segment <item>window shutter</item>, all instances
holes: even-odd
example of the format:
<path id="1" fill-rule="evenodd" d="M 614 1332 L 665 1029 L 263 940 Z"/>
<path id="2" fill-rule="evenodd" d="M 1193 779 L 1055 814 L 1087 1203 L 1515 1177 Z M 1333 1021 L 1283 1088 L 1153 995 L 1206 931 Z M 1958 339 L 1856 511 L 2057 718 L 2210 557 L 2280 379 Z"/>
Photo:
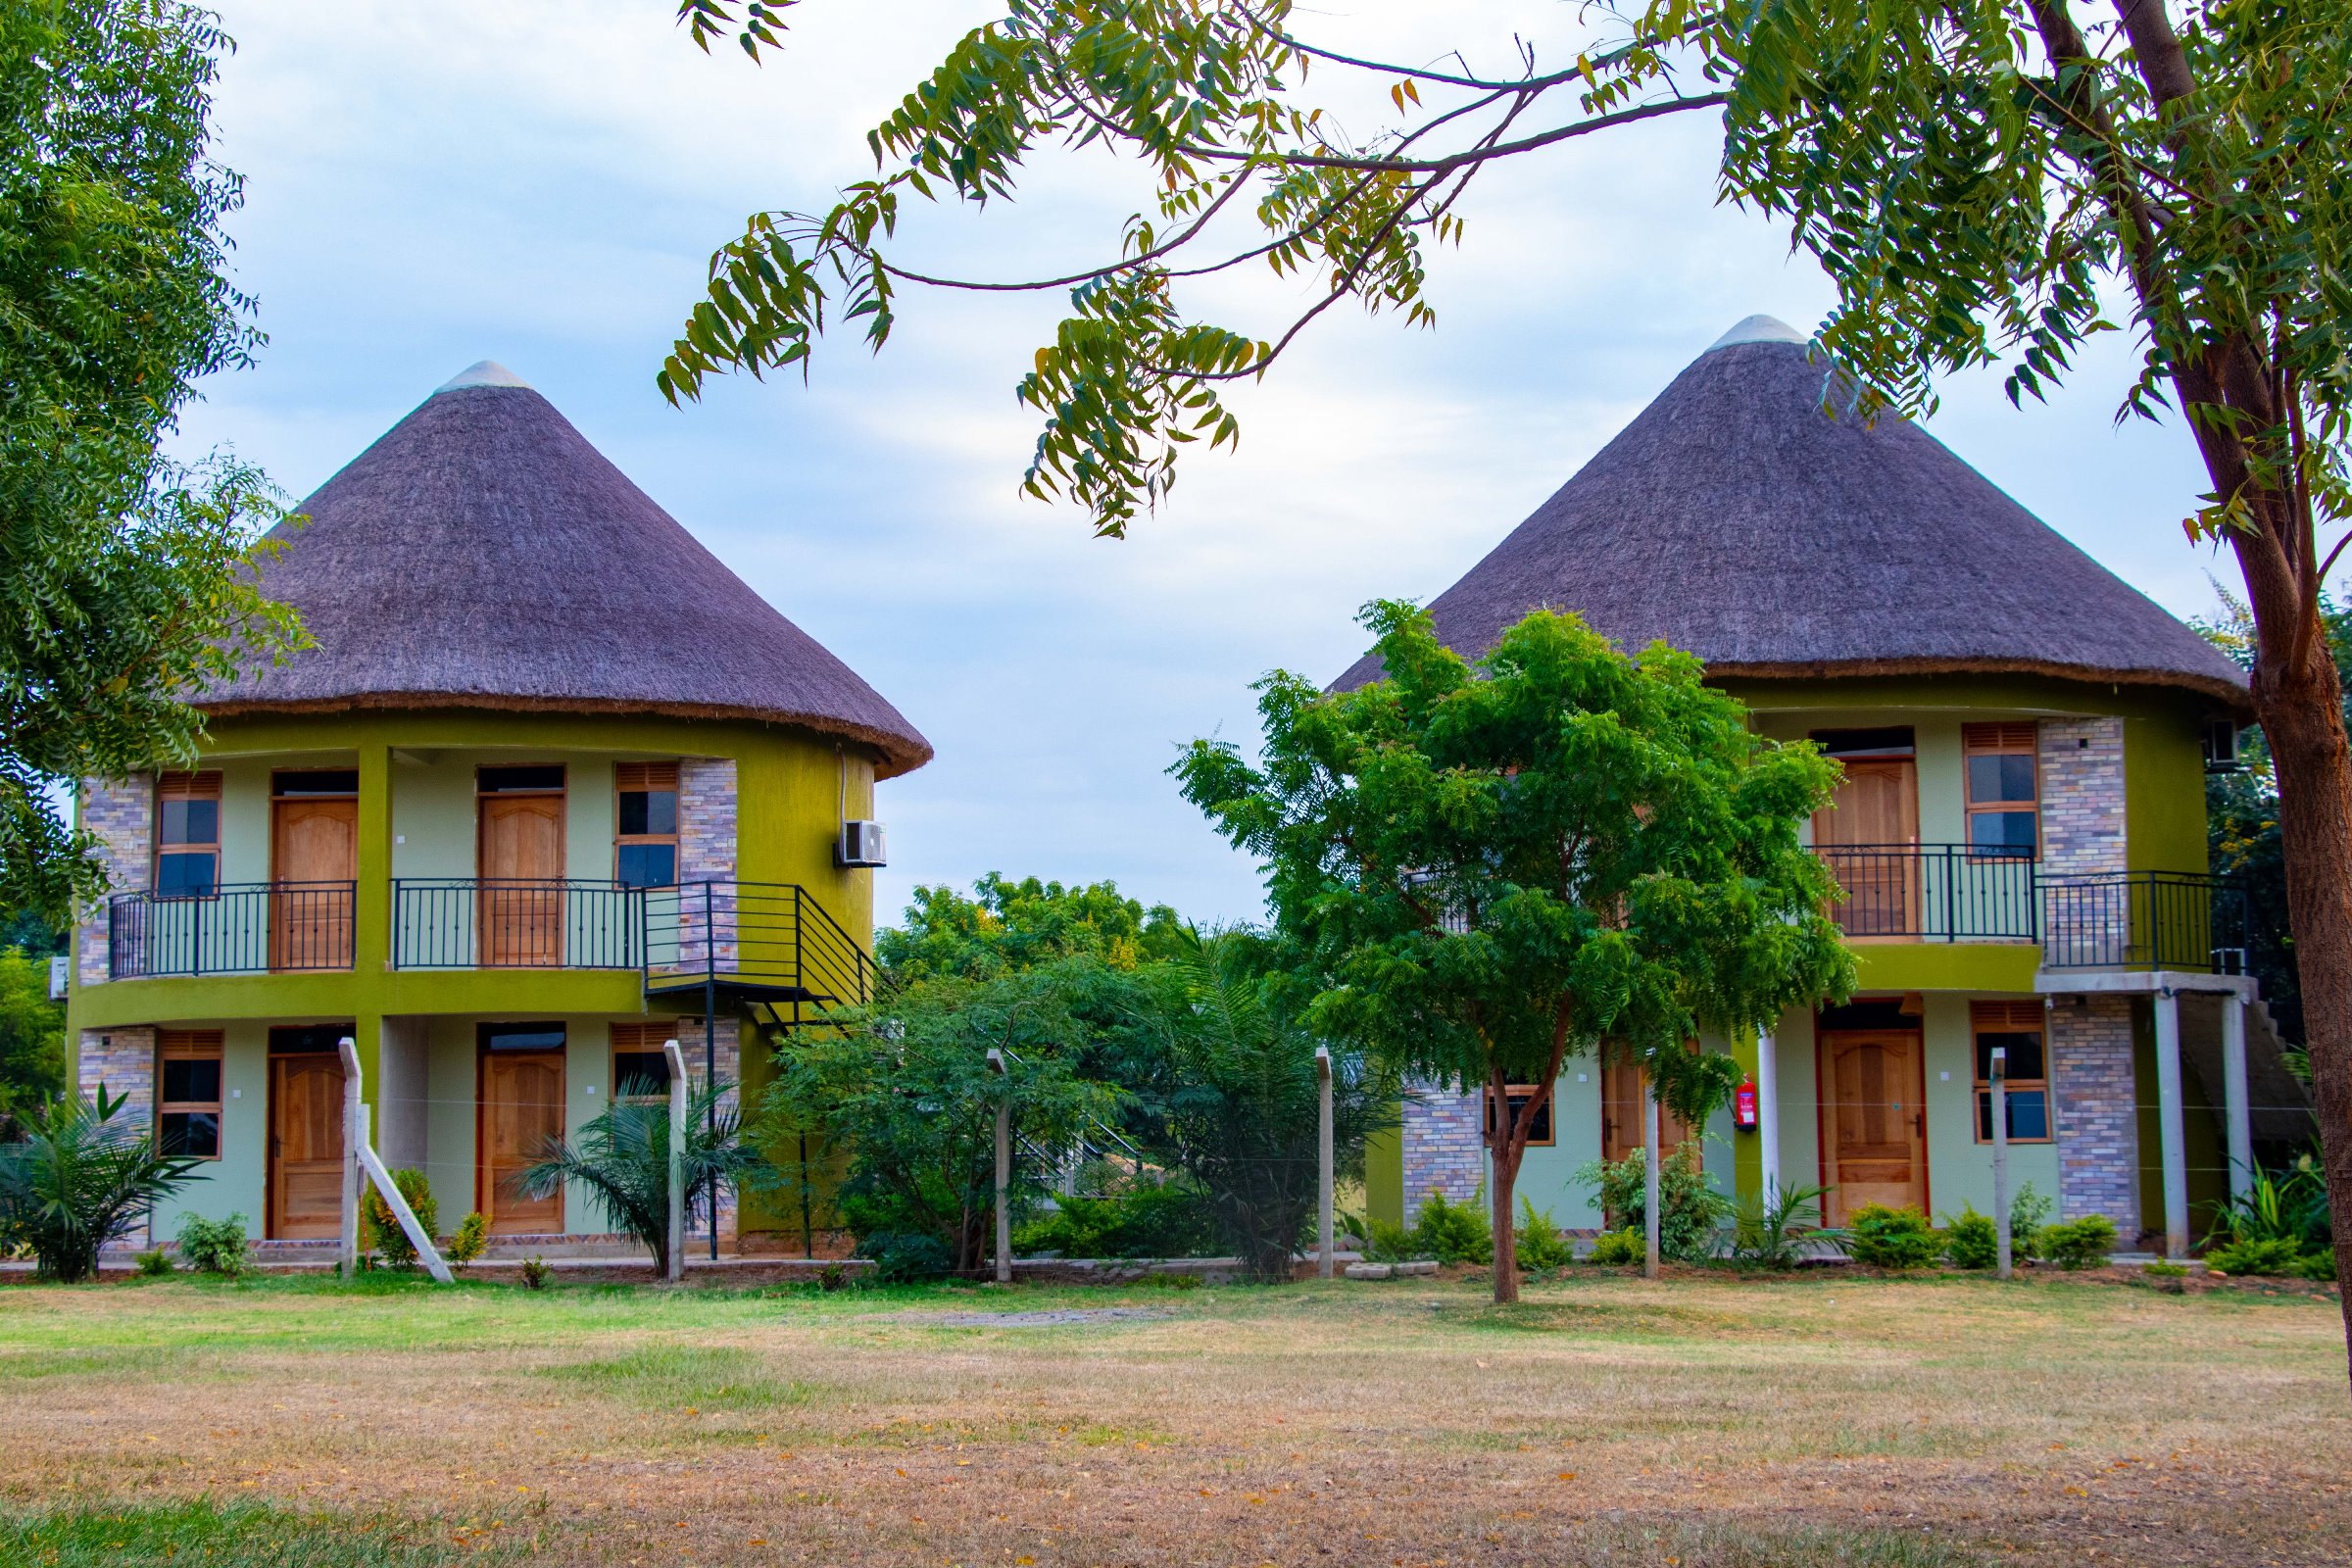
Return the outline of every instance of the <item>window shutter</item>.
<path id="1" fill-rule="evenodd" d="M 159 1054 L 163 1059 L 203 1059 L 222 1055 L 225 1032 L 220 1030 L 162 1030 L 158 1032 Z"/>
<path id="2" fill-rule="evenodd" d="M 663 791 L 676 792 L 679 786 L 679 764 L 674 761 L 664 762 L 636 762 L 615 764 L 616 789 L 624 793 Z"/>
<path id="3" fill-rule="evenodd" d="M 159 795 L 176 798 L 219 799 L 221 793 L 222 774 L 218 770 L 198 771 L 169 771 L 158 774 L 157 787 Z"/>
<path id="4" fill-rule="evenodd" d="M 2045 1023 L 2045 1005 L 2037 1001 L 2012 1001 L 2008 1002 L 1980 1002 L 1972 1004 L 1973 1025 L 1978 1032 L 2039 1032 Z"/>
<path id="5" fill-rule="evenodd" d="M 2034 752 L 2036 748 L 2036 722 L 2034 721 L 1968 723 L 1962 727 L 1965 750 L 1979 752 Z"/>

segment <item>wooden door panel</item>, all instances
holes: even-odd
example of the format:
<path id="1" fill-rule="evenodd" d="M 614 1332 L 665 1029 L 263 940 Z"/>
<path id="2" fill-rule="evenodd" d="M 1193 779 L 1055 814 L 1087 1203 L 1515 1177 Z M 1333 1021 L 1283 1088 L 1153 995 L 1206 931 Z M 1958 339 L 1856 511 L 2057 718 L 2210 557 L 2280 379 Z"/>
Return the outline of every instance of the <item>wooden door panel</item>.
<path id="1" fill-rule="evenodd" d="M 272 1239 L 320 1239 L 340 1236 L 343 1188 L 343 1117 L 344 1074 L 339 1055 L 318 1054 L 270 1057 L 270 1126 L 267 1232 Z"/>
<path id="2" fill-rule="evenodd" d="M 562 1052 L 484 1052 L 481 1056 L 477 1155 L 477 1206 L 490 1218 L 492 1234 L 551 1233 L 564 1230 L 562 1192 L 538 1200 L 524 1196 L 515 1183 L 520 1172 L 541 1159 L 548 1145 L 564 1136 L 564 1059 Z"/>
<path id="3" fill-rule="evenodd" d="M 1876 1202 L 1895 1207 L 1928 1205 L 1922 1038 L 1912 1031 L 1824 1034 L 1821 1047 L 1821 1081 L 1827 1091 L 1821 1116 L 1823 1180 L 1834 1189 L 1828 1200 L 1829 1223 L 1839 1224 L 1862 1205 Z"/>
<path id="4" fill-rule="evenodd" d="M 478 872 L 483 882 L 480 915 L 482 963 L 495 966 L 557 966 L 563 963 L 564 917 L 564 799 L 558 795 L 537 796 L 490 796 L 482 798 Z"/>
<path id="5" fill-rule="evenodd" d="M 272 829 L 273 881 L 283 884 L 349 883 L 356 878 L 357 801 L 349 799 L 294 800 L 274 802 Z M 353 952 L 353 893 L 347 888 L 298 885 L 273 892 L 270 930 L 271 967 L 281 969 L 349 968 Z"/>
<path id="6" fill-rule="evenodd" d="M 1908 759 L 1850 760 L 1831 805 L 1813 817 L 1814 839 L 1845 892 L 1846 900 L 1835 907 L 1835 917 L 1850 937 L 1917 935 L 1920 906 L 1919 866 L 1913 848 L 1918 840 L 1916 764 Z"/>
<path id="7" fill-rule="evenodd" d="M 1638 1063 L 1619 1061 L 1602 1067 L 1602 1157 L 1611 1161 L 1622 1160 L 1643 1146 L 1645 1132 L 1643 1091 L 1646 1075 Z M 1689 1128 L 1662 1104 L 1660 1108 L 1660 1158 L 1675 1152 L 1690 1136 Z"/>

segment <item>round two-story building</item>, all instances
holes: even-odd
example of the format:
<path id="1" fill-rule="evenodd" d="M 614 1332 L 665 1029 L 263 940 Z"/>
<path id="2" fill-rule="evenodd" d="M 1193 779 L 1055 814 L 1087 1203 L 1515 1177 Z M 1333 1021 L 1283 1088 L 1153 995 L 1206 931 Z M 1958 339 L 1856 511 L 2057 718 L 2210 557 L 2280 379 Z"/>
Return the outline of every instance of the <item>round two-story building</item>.
<path id="1" fill-rule="evenodd" d="M 1708 1166 L 1724 1188 L 1827 1186 L 1830 1223 L 1867 1201 L 1944 1212 L 1992 1206 L 1990 1061 L 2005 1052 L 2011 1182 L 2029 1181 L 2067 1217 L 2107 1213 L 2129 1246 L 2142 1234 L 2179 1250 L 2205 1226 L 2194 1216 L 2246 1178 L 2259 1145 L 2295 1148 L 2311 1123 L 2244 967 L 2244 896 L 2207 874 L 2205 772 L 2230 762 L 2234 726 L 2250 712 L 2241 673 L 2203 639 L 2054 532 L 1931 436 L 1891 413 L 1869 421 L 1797 332 L 1763 317 L 1736 326 L 1429 609 L 1443 641 L 1474 658 L 1533 609 L 1572 611 L 1628 650 L 1661 641 L 1696 654 L 1767 736 L 1811 740 L 1844 763 L 1843 786 L 1810 832 L 1845 894 L 1836 912 L 1856 954 L 1863 989 L 1844 1006 L 1788 1016 L 1761 1040 L 1716 1043 L 1741 1056 L 1750 1091 L 1705 1130 Z M 1568 1070 L 1518 1186 L 1564 1226 L 1601 1221 L 1576 1169 L 1640 1148 L 1643 1098 L 1639 1070 L 1582 1059 Z M 1400 1219 L 1433 1188 L 1464 1198 L 1486 1171 L 1480 1100 L 1434 1094 L 1408 1105 L 1401 1140 L 1374 1154 L 1373 1208 Z M 1338 684 L 1378 678 L 1368 658 Z"/>
<path id="2" fill-rule="evenodd" d="M 155 1216 L 160 1236 L 183 1213 L 243 1214 L 257 1240 L 329 1246 L 340 1230 L 345 1036 L 354 1041 L 375 1144 L 387 1164 L 426 1172 L 446 1230 L 476 1208 L 511 1246 L 541 1247 L 606 1230 L 578 1192 L 534 1201 L 513 1175 L 621 1094 L 662 1087 L 663 1041 L 679 1039 L 691 1066 L 759 1093 L 777 1032 L 870 992 L 874 786 L 930 759 L 923 735 L 858 675 L 760 598 L 587 442 L 548 401 L 500 367 L 484 363 L 441 388 L 308 499 L 262 572 L 263 591 L 297 610 L 314 646 L 208 694 L 205 749 L 189 769 L 82 784 L 79 820 L 103 840 L 116 893 L 78 931 L 68 1018 L 76 1083 L 129 1097 L 168 1150 L 207 1160 L 205 1176 Z M 721 1209 L 712 1246 L 784 1231 L 799 1250 L 800 1212 Z"/>

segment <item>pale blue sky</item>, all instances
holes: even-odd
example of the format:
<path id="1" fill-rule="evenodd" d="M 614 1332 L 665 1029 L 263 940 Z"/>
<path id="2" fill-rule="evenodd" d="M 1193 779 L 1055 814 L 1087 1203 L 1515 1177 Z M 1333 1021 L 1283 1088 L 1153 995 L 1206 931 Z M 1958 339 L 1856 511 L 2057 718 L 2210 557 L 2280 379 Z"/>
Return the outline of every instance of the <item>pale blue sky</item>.
<path id="1" fill-rule="evenodd" d="M 186 423 L 191 445 L 231 444 L 300 498 L 458 369 L 487 356 L 511 366 L 760 592 L 866 676 L 933 739 L 939 760 L 882 793 L 895 864 L 880 875 L 878 910 L 896 911 L 916 880 L 966 883 L 985 870 L 1101 879 L 1208 920 L 1255 916 L 1256 877 L 1177 797 L 1163 770 L 1190 736 L 1254 734 L 1249 682 L 1275 665 L 1329 679 L 1361 650 L 1352 611 L 1372 596 L 1433 597 L 1511 528 L 1728 325 L 1756 311 L 1811 327 L 1830 291 L 1773 224 L 1712 204 L 1715 132 L 1701 121 L 1661 122 L 1494 174 L 1468 204 L 1469 242 L 1433 264 L 1438 331 L 1332 314 L 1266 386 L 1241 393 L 1242 452 L 1192 459 L 1169 507 L 1123 542 L 1092 540 L 1080 515 L 1015 495 L 1035 425 L 1009 392 L 1059 301 L 914 297 L 878 361 L 846 337 L 821 356 L 811 384 L 730 382 L 683 413 L 661 401 L 652 380 L 714 248 L 757 207 L 813 207 L 866 169 L 861 130 L 991 7 L 939 0 L 886 7 L 818 0 L 797 9 L 792 48 L 767 66 L 695 52 L 672 27 L 668 0 L 222 0 L 239 50 L 220 90 L 220 154 L 250 180 L 235 267 L 272 339 L 258 368 L 218 381 Z M 2182 433 L 2112 420 L 2132 351 L 2115 338 L 2052 406 L 2012 412 L 1989 375 L 1954 383 L 1933 430 L 2044 519 L 2177 613 L 2211 611 L 2210 557 L 2179 529 L 2203 482 Z M 1096 156 L 1053 161 L 1018 204 L 984 214 L 916 214 L 901 259 L 989 276 L 1102 256 L 1139 198 L 1135 171 Z M 1307 19 L 1321 39 L 1427 59 L 1446 34 L 1499 68 L 1514 29 L 1565 55 L 1576 10 L 1553 4 L 1340 4 Z M 1215 297 L 1226 325 L 1277 327 L 1299 288 L 1252 273 Z"/>

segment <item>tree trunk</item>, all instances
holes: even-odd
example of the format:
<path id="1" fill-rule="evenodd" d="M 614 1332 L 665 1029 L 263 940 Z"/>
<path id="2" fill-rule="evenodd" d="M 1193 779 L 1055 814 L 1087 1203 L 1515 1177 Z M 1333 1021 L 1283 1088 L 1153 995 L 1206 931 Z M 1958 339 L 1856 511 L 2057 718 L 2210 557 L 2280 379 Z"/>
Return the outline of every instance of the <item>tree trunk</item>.
<path id="1" fill-rule="evenodd" d="M 1520 1281 L 1516 1258 L 1513 1207 L 1516 1176 L 1525 1143 L 1513 1137 L 1514 1128 L 1498 1128 L 1497 1147 L 1494 1150 L 1493 1174 L 1491 1185 L 1494 1250 L 1494 1301 L 1498 1304 L 1516 1303 L 1520 1298 Z M 1506 1111 L 1497 1121 L 1507 1120 L 1507 1099 L 1500 1101 Z"/>
<path id="2" fill-rule="evenodd" d="M 2348 1355 L 2352 1355 L 2352 754 L 2343 725 L 2339 677 L 2322 640 L 2299 679 L 2269 681 L 2258 668 L 2255 691 L 2262 725 L 2276 762 L 2289 908 L 2334 1239 L 2335 1273 L 2344 1316 Z"/>

